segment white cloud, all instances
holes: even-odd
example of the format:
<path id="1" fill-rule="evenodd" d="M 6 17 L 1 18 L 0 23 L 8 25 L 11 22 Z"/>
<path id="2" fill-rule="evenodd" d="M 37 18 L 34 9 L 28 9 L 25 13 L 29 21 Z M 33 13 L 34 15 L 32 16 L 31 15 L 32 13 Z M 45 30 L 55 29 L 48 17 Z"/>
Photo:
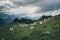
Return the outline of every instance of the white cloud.
<path id="1" fill-rule="evenodd" d="M 19 2 L 23 2 L 27 0 L 10 0 L 12 1 Z"/>
<path id="2" fill-rule="evenodd" d="M 37 6 L 21 6 L 14 9 L 8 10 L 5 11 L 8 12 L 11 14 L 13 13 L 16 14 L 24 14 L 22 13 L 27 14 L 32 14 L 38 11 L 39 9 L 39 7 Z"/>
<path id="3" fill-rule="evenodd" d="M 23 16 L 26 16 L 30 18 L 36 18 L 38 16 L 38 19 L 40 16 L 43 16 L 41 14 L 38 14 L 36 13 L 39 10 L 39 6 L 34 6 L 34 5 L 19 6 L 19 7 L 15 7 L 16 5 L 15 6 L 13 2 L 11 2 L 10 0 L 3 0 L 3 1 L 0 1 L 1 5 L 0 6 L 4 6 L 5 8 L 4 12 L 6 12 L 7 14 L 12 14 L 12 15 L 15 15 L 18 14 L 21 15 L 21 14 L 24 14 L 22 15 L 22 18 Z M 15 0 L 15 1 L 22 1 L 22 0 Z M 11 7 L 13 7 L 12 9 Z M 25 0 L 24 0 L 25 1 Z M 15 7 L 15 8 L 14 8 Z M 25 14 L 25 15 L 24 15 Z"/>
<path id="4" fill-rule="evenodd" d="M 51 16 L 59 15 L 60 13 L 60 9 L 57 10 L 51 11 L 49 11 L 42 14 L 45 15 L 53 15 Z"/>
<path id="5" fill-rule="evenodd" d="M 36 5 L 33 4 L 28 4 L 28 2 L 29 0 L 3 0 L 2 1 L 0 0 L 0 6 L 4 6 L 5 8 L 4 12 L 6 12 L 7 14 L 15 14 L 16 15 L 16 14 L 20 14 L 21 15 L 21 14 L 26 14 L 26 15 L 22 15 L 22 16 L 26 16 L 31 18 L 38 18 L 41 17 L 42 15 L 52 15 L 53 16 L 60 14 L 60 9 L 59 10 L 56 10 L 53 8 L 50 7 L 51 4 L 53 4 L 54 5 L 54 4 L 59 2 L 59 0 L 57 1 L 55 0 L 55 1 L 53 0 L 53 1 L 52 0 L 43 0 L 42 2 L 39 1 L 39 2 L 37 1 L 38 3 L 35 3 Z M 21 5 L 19 4 L 19 6 L 17 6 L 17 4 L 15 4 L 14 2 L 19 2 L 19 3 L 22 2 L 22 4 Z M 53 11 L 46 11 L 46 8 L 47 10 L 50 10 L 49 8 L 51 8 L 51 10 L 53 10 Z M 22 5 L 22 4 L 24 4 L 24 2 L 27 2 L 27 4 L 26 5 Z M 44 7 L 46 12 L 43 13 Z M 30 1 L 34 1 L 34 0 L 30 0 Z M 38 5 L 37 7 L 36 5 Z M 39 13 L 37 13 L 39 11 Z M 42 10 L 42 13 L 41 10 Z M 36 2 L 36 1 L 35 1 Z M 28 4 L 28 5 L 27 4 Z M 54 6 L 53 6 L 54 7 Z M 55 7 L 56 8 L 56 7 Z M 42 10 L 43 9 L 43 10 Z M 54 9 L 54 10 L 53 9 Z M 40 11 L 39 10 L 40 10 Z"/>
<path id="6" fill-rule="evenodd" d="M 0 6 L 8 4 L 10 5 L 14 4 L 10 1 L 8 0 L 4 0 L 0 1 Z"/>
<path id="7" fill-rule="evenodd" d="M 37 19 L 42 16 L 42 14 L 36 13 L 39 10 L 39 6 L 32 6 L 31 4 L 30 6 L 21 6 L 14 9 L 7 10 L 5 11 L 7 14 L 15 14 L 16 15 L 17 14 L 18 15 L 18 14 L 20 15 L 23 14 L 22 17 L 26 16 L 33 19 L 33 18 L 35 19 L 35 18 Z M 18 17 L 21 17 L 21 16 L 18 16 Z M 24 15 L 24 14 L 26 14 Z M 37 17 L 37 18 L 36 17 Z"/>
<path id="8" fill-rule="evenodd" d="M 16 7 L 16 5 L 12 2 L 9 0 L 0 0 L 0 6 L 3 6 L 5 10 L 10 9 L 14 7 Z"/>

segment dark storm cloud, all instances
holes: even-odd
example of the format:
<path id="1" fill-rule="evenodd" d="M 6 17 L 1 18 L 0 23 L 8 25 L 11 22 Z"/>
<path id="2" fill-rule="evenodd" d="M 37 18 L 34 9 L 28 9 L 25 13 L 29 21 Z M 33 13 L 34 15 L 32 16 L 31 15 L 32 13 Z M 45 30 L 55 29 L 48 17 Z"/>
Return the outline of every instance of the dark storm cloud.
<path id="1" fill-rule="evenodd" d="M 18 6 L 22 6 L 23 4 L 23 6 L 30 5 L 34 5 L 34 3 L 40 2 L 44 0 L 26 0 L 22 2 L 17 0 L 18 1 L 12 0 L 11 1 Z"/>
<path id="2" fill-rule="evenodd" d="M 24 5 L 22 6 L 30 5 L 34 5 L 42 7 L 41 8 L 40 13 L 42 11 L 43 12 L 52 11 L 60 9 L 60 0 L 27 0 L 23 2 L 19 1 L 14 1 L 14 3 L 18 6 Z"/>
<path id="3" fill-rule="evenodd" d="M 18 7 L 21 6 L 28 6 L 29 5 L 40 6 L 41 10 L 40 8 L 40 12 L 43 11 L 41 12 L 52 11 L 60 9 L 60 0 L 9 0 L 12 2 Z"/>
<path id="4" fill-rule="evenodd" d="M 31 4 L 34 5 L 42 7 L 41 8 L 40 13 L 42 11 L 43 12 L 52 11 L 60 9 L 60 0 L 40 0 L 42 1 L 39 0 L 33 3 Z"/>
<path id="5" fill-rule="evenodd" d="M 51 1 L 48 0 L 46 1 L 45 1 L 39 5 L 43 8 L 42 9 L 41 11 L 52 11 L 60 9 L 60 0 L 52 0 L 54 1 L 50 0 Z"/>

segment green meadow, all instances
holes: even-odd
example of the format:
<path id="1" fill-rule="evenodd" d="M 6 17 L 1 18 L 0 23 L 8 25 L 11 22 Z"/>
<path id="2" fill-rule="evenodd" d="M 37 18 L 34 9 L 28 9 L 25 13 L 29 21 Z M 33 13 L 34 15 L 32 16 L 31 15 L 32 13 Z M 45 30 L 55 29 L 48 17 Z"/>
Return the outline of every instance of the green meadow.
<path id="1" fill-rule="evenodd" d="M 60 40 L 60 16 L 56 16 L 52 18 L 49 18 L 49 21 L 47 18 L 44 23 L 43 19 L 42 21 L 35 22 L 31 24 L 23 24 L 25 23 L 22 24 L 18 22 L 14 22 L 7 25 L 0 25 L 0 40 Z M 41 25 L 40 22 L 43 22 Z"/>

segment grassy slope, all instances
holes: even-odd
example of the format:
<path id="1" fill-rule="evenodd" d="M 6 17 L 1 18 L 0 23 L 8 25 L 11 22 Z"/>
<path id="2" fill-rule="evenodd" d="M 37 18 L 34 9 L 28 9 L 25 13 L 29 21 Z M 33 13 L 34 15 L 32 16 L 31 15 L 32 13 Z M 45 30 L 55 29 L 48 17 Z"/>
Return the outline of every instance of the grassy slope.
<path id="1" fill-rule="evenodd" d="M 21 27 L 18 26 L 20 23 L 13 23 L 6 26 L 4 26 L 4 25 L 0 27 L 0 40 L 3 38 L 6 40 L 60 40 L 60 16 L 56 16 L 58 17 L 53 17 L 55 18 L 51 19 L 48 21 L 42 24 L 38 24 L 40 23 L 38 21 L 36 25 L 34 25 L 34 29 L 30 29 L 31 26 Z M 14 28 L 14 31 L 10 31 L 9 28 L 10 26 Z M 47 31 L 51 33 L 47 34 L 41 34 Z M 15 25 L 18 27 L 13 26 Z"/>

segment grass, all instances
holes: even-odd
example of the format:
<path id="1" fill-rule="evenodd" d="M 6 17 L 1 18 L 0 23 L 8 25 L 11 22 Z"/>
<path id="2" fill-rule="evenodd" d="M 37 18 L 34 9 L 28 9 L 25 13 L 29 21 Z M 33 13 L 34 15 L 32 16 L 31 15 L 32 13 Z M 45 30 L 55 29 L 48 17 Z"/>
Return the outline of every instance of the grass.
<path id="1" fill-rule="evenodd" d="M 4 26 L 5 25 L 1 26 L 0 24 L 0 40 L 3 38 L 6 40 L 60 40 L 60 16 L 58 16 L 54 17 L 54 18 L 49 20 L 46 22 L 42 24 L 38 24 L 40 23 L 38 21 L 37 24 L 32 26 L 35 28 L 31 29 L 30 28 L 31 26 L 30 25 L 28 26 L 22 27 L 17 25 L 21 24 L 17 22 L 16 23 L 12 23 L 8 25 Z M 14 29 L 14 31 L 12 31 L 8 28 L 10 27 L 13 27 Z M 49 33 L 44 33 L 45 32 L 51 32 L 48 34 Z M 42 34 L 43 32 L 44 34 Z M 15 25 L 17 26 L 14 26 Z"/>

